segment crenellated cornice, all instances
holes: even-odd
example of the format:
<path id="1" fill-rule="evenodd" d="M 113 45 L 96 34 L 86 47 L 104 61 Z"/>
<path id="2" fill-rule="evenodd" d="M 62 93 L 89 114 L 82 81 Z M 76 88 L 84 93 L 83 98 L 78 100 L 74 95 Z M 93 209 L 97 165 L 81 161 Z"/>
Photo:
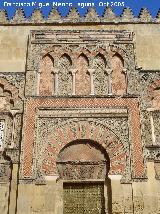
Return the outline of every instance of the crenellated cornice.
<path id="1" fill-rule="evenodd" d="M 142 8 L 139 13 L 138 17 L 135 17 L 132 10 L 129 8 L 125 8 L 120 16 L 117 16 L 111 8 L 107 7 L 104 12 L 102 16 L 98 15 L 95 8 L 89 8 L 85 15 L 81 17 L 77 9 L 75 8 L 71 8 L 67 15 L 68 16 L 63 17 L 58 11 L 57 9 L 53 8 L 50 12 L 47 18 L 44 17 L 40 9 L 35 9 L 31 15 L 30 17 L 26 17 L 23 9 L 17 9 L 15 12 L 14 16 L 10 19 L 8 18 L 7 11 L 5 10 L 0 10 L 0 25 L 25 25 L 30 24 L 34 25 L 39 24 L 63 24 L 67 23 L 71 24 L 78 23 L 103 23 L 101 24 L 110 23 L 142 23 L 160 23 L 160 8 L 159 10 L 156 17 L 154 19 L 151 14 L 147 8 Z"/>

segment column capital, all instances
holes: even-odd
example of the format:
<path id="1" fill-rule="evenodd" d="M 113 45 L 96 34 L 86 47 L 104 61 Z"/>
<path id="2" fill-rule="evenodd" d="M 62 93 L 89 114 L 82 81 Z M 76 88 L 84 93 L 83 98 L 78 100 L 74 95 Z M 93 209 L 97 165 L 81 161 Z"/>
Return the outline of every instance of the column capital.
<path id="1" fill-rule="evenodd" d="M 109 75 L 111 74 L 113 70 L 109 68 L 107 69 L 106 69 L 103 71 Z"/>
<path id="2" fill-rule="evenodd" d="M 18 109 L 11 109 L 9 110 L 13 117 L 21 110 Z"/>
<path id="3" fill-rule="evenodd" d="M 94 74 L 92 73 L 94 73 L 96 69 L 88 69 L 89 74 L 92 75 Z"/>
<path id="4" fill-rule="evenodd" d="M 123 71 L 126 75 L 128 69 L 124 68 L 123 67 Z"/>
<path id="5" fill-rule="evenodd" d="M 52 71 L 53 74 L 58 74 L 59 73 L 59 69 L 55 68 L 53 68 Z"/>
<path id="6" fill-rule="evenodd" d="M 71 74 L 73 75 L 77 73 L 78 69 L 70 69 Z"/>

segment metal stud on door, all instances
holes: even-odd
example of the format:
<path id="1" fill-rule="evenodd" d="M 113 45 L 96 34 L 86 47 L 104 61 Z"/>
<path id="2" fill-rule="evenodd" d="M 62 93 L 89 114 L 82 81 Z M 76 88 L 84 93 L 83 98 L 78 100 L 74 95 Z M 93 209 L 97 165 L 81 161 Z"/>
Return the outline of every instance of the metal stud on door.
<path id="1" fill-rule="evenodd" d="M 89 185 L 84 185 L 84 214 L 104 214 L 104 197 L 103 195 L 104 189 L 102 184 L 87 184 Z"/>
<path id="2" fill-rule="evenodd" d="M 79 184 L 78 185 L 76 184 L 65 184 L 64 187 L 64 214 L 83 214 L 83 197 L 84 195 L 83 190 L 84 192 L 83 188 L 83 185 Z"/>
<path id="3" fill-rule="evenodd" d="M 104 198 L 103 194 L 104 191 L 103 184 L 97 184 L 77 183 L 74 183 L 70 184 L 64 184 L 64 214 L 104 214 Z"/>

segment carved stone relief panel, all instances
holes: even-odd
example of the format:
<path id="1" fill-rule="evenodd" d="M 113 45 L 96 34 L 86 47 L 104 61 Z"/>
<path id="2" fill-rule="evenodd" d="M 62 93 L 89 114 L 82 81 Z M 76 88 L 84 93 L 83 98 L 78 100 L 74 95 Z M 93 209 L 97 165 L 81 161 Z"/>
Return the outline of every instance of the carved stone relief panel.
<path id="1" fill-rule="evenodd" d="M 78 70 L 76 74 L 76 95 L 90 95 L 91 93 L 91 88 L 90 75 L 88 71 L 89 65 L 89 61 L 87 57 L 83 54 L 82 54 L 78 57 L 77 64 L 77 70 Z"/>
<path id="2" fill-rule="evenodd" d="M 23 109 L 23 103 L 21 99 L 22 98 L 24 97 L 24 90 L 25 78 L 25 74 L 23 73 L 15 73 L 11 72 L 11 73 L 4 72 L 0 72 L 0 79 L 1 93 L 2 97 L 5 96 L 4 92 L 10 91 L 12 95 L 12 99 L 14 100 L 14 107 L 18 109 Z M 13 102 L 12 105 L 13 107 Z"/>
<path id="3" fill-rule="evenodd" d="M 24 82 L 23 75 L 17 75 L 13 74 L 13 78 L 11 74 L 4 74 L 0 73 L 0 76 L 3 76 L 3 78 L 0 78 L 0 109 L 1 132 L 1 144 L 0 149 L 2 153 L 5 151 L 6 156 L 10 157 L 13 163 L 18 162 L 19 160 L 19 147 L 21 136 L 22 120 L 21 122 L 22 117 L 23 105 L 22 99 L 23 93 L 22 94 L 23 88 L 23 84 Z M 1 158 L 4 154 L 0 154 Z"/>
<path id="4" fill-rule="evenodd" d="M 53 95 L 54 93 L 54 78 L 53 69 L 54 63 L 53 59 L 50 55 L 46 55 L 45 58 L 44 56 L 41 62 L 40 71 L 39 90 L 39 95 L 46 96 Z"/>
<path id="5" fill-rule="evenodd" d="M 41 81 L 41 84 L 47 82 L 46 86 L 42 86 L 46 91 L 45 87 L 49 87 L 48 96 L 53 95 L 112 95 L 111 91 L 113 88 L 113 94 L 118 95 L 126 94 L 127 90 L 128 79 L 130 80 L 128 92 L 134 95 L 137 90 L 137 74 L 135 70 L 134 45 L 132 43 L 133 37 L 132 33 L 124 31 L 119 32 L 122 36 L 117 38 L 118 32 L 107 31 L 103 32 L 97 31 L 77 31 L 79 32 L 71 31 L 32 31 L 27 62 L 27 71 L 26 94 L 31 95 L 37 95 L 37 86 Z M 44 75 L 44 80 L 42 80 L 43 68 L 41 72 L 41 67 L 50 66 L 45 68 L 47 75 Z M 47 60 L 45 66 L 43 62 L 46 56 L 52 56 L 48 58 L 48 65 L 47 64 Z M 51 74 L 51 68 L 56 71 Z M 109 74 L 108 69 L 114 70 Z M 121 44 L 123 40 L 125 43 Z M 39 76 L 40 71 L 41 73 L 40 77 Z"/>
<path id="6" fill-rule="evenodd" d="M 124 148 L 125 152 L 132 152 L 127 154 L 127 160 L 130 155 L 133 173 L 132 174 L 132 178 L 136 178 L 141 179 L 145 177 L 144 170 L 144 166 L 142 148 L 140 134 L 140 120 L 139 115 L 138 100 L 135 98 L 128 98 L 130 99 L 122 98 L 107 98 L 109 99 L 101 98 L 57 98 L 49 99 L 51 98 L 39 99 L 41 98 L 36 99 L 28 98 L 26 105 L 26 109 L 24 117 L 25 119 L 24 135 L 22 151 L 22 178 L 34 177 L 36 172 L 37 166 L 41 166 L 41 164 L 33 164 L 34 156 L 35 156 L 34 151 L 37 151 L 40 159 L 43 160 L 40 156 L 43 152 L 41 146 L 39 151 L 34 149 L 35 148 L 35 141 L 37 146 L 40 145 L 44 145 L 44 143 L 50 142 L 49 135 L 48 133 L 56 133 L 56 144 L 58 147 L 59 138 L 57 135 L 60 131 L 67 132 L 67 140 L 60 138 L 65 144 L 74 140 L 79 138 L 76 136 L 79 136 L 79 130 L 78 126 L 82 125 L 79 124 L 80 120 L 83 125 L 80 134 L 80 139 L 84 139 L 85 135 L 85 128 L 87 124 L 91 129 L 91 137 L 92 137 L 94 128 L 96 131 L 94 135 L 95 137 L 91 138 L 91 139 L 102 143 L 102 139 L 96 140 L 97 136 L 98 129 L 93 125 L 96 121 L 95 115 L 96 115 L 98 121 L 97 125 L 100 130 L 104 130 L 100 127 L 107 127 L 110 125 L 106 122 L 110 121 L 113 132 L 119 136 L 121 144 L 117 143 L 118 148 Z M 44 109 L 43 114 L 49 114 L 49 108 L 55 109 L 60 107 L 61 111 L 55 120 L 54 114 L 50 113 L 49 119 L 47 115 L 47 119 L 37 128 L 40 125 L 36 125 L 37 112 L 38 112 L 40 108 Z M 117 125 L 116 124 L 118 119 L 123 117 L 122 109 L 127 107 L 129 116 L 125 124 L 129 124 L 129 128 L 124 128 L 122 121 Z M 121 161 L 116 164 L 117 160 L 115 156 L 115 169 L 117 173 L 120 173 L 124 168 L 123 164 L 120 165 Z M 85 109 L 90 108 L 91 113 L 87 111 L 85 115 L 82 109 L 78 110 L 80 107 Z M 73 110 L 69 110 L 70 108 L 75 110 L 77 112 L 74 117 L 78 119 L 73 120 Z M 104 111 L 110 111 L 112 117 L 107 117 L 108 113 L 102 112 L 104 107 Z M 119 117 L 114 108 L 119 107 L 119 105 L 121 110 L 119 110 Z M 95 120 L 93 121 L 89 122 L 87 114 L 88 115 Z M 100 110 L 99 115 L 95 114 L 96 108 Z M 130 165 L 124 167 L 128 171 L 130 170 Z M 46 170 L 48 167 L 47 173 L 50 173 L 50 167 L 46 166 Z M 52 173 L 54 166 L 53 161 L 49 158 L 52 163 Z M 113 136 L 113 142 L 116 143 L 117 139 Z M 67 125 L 71 127 L 71 132 L 68 130 Z M 123 126 L 124 131 L 117 129 Z M 39 132 L 35 134 L 35 130 L 41 130 L 39 134 Z M 121 159 L 126 158 L 125 157 L 117 156 Z M 131 173 L 123 173 L 127 176 Z M 38 170 L 41 171 L 41 167 L 38 167 Z M 50 132 L 47 127 L 51 127 Z M 114 144 L 109 145 L 114 149 L 113 146 Z M 48 150 L 43 154 L 48 154 Z M 79 117 L 84 118 L 82 121 Z M 72 122 L 68 124 L 70 119 Z M 126 136 L 126 138 L 121 139 L 123 138 L 121 137 Z M 111 173 L 113 168 L 112 167 L 110 171 Z M 131 179 L 127 177 L 128 181 Z M 55 121 L 57 125 L 53 123 Z M 56 128 L 56 131 L 52 130 Z M 127 137 L 125 134 L 123 133 L 127 133 Z M 64 145 L 61 142 L 60 145 Z M 112 115 L 112 111 L 114 112 Z M 108 118 L 107 120 L 104 118 Z M 120 150 L 116 150 L 117 152 Z M 40 144 L 39 139 L 41 142 Z M 122 147 L 121 142 L 123 145 Z"/>
<path id="7" fill-rule="evenodd" d="M 160 109 L 159 111 L 155 111 L 152 113 L 153 115 L 154 131 L 155 141 L 157 145 L 160 145 Z"/>
<path id="8" fill-rule="evenodd" d="M 157 87 L 152 93 L 153 98 L 152 99 L 152 106 L 155 108 L 160 108 L 160 85 L 158 89 Z"/>
<path id="9" fill-rule="evenodd" d="M 38 156 L 39 157 L 36 164 L 36 170 L 40 171 L 44 175 L 52 175 L 57 174 L 56 163 L 58 156 L 59 151 L 67 144 L 75 140 L 95 140 L 106 149 L 106 152 L 108 152 L 111 162 L 111 168 L 109 172 L 111 174 L 123 174 L 123 181 L 130 180 L 131 173 L 130 170 L 129 152 L 128 137 L 127 118 L 119 117 L 121 118 L 115 118 L 111 117 L 98 119 L 84 118 L 61 118 L 63 113 L 59 109 L 59 114 L 61 117 L 56 116 L 54 112 L 50 111 L 42 111 L 41 115 L 37 122 L 37 135 L 38 137 L 36 141 Z M 64 173 L 70 169 L 71 171 L 67 173 L 71 174 L 72 170 L 78 172 L 79 167 L 84 165 L 77 162 L 75 166 L 72 162 L 74 160 L 70 160 L 71 162 L 63 165 L 63 168 L 65 168 Z M 88 173 L 92 168 L 92 171 L 98 167 L 95 161 L 98 161 L 95 159 L 90 161 L 89 165 L 84 166 L 84 172 L 87 172 L 87 166 L 88 168 Z M 101 176 L 104 178 L 102 175 L 106 170 L 106 166 L 105 162 L 103 163 L 99 163 L 99 171 L 101 168 Z M 120 138 L 124 143 L 120 143 L 116 136 L 111 132 L 110 128 L 114 130 L 117 135 L 121 134 Z M 73 113 L 71 109 L 72 115 L 75 114 L 79 115 L 78 111 L 73 111 Z M 64 114 L 70 114 L 69 111 Z M 62 166 L 58 164 L 59 168 Z M 92 118 L 94 115 L 92 113 Z M 42 115 L 45 114 L 46 116 Z"/>
<path id="10" fill-rule="evenodd" d="M 144 72 L 146 71 L 140 71 L 139 76 L 140 76 L 139 89 L 140 99 L 141 119 L 142 137 L 142 141 L 143 141 L 145 146 L 147 147 L 158 144 L 159 132 L 159 110 L 158 103 L 159 97 L 158 93 L 159 94 L 158 90 L 160 77 L 160 72 L 158 71 L 152 72 L 154 71 L 150 71 Z M 159 148 L 157 147 L 150 149 L 150 154 L 153 154 L 153 150 L 155 149 L 155 154 L 157 149 Z M 146 157 L 153 160 L 156 156 L 152 155 L 149 156 L 151 157 Z M 147 152 L 148 151 L 144 152 L 147 153 Z"/>
<path id="11" fill-rule="evenodd" d="M 4 151 L 5 149 L 6 155 L 10 157 L 13 163 L 18 163 L 19 161 L 19 146 L 21 139 L 22 121 L 22 117 L 21 113 L 14 115 L 14 117 L 9 113 L 1 113 L 0 116 L 0 120 L 3 120 L 5 124 L 4 131 L 4 137 L 2 151 Z"/>
<path id="12" fill-rule="evenodd" d="M 140 74 L 140 83 L 139 87 L 140 95 L 141 120 L 142 134 L 142 139 L 146 148 L 144 152 L 145 157 L 146 159 L 151 161 L 155 161 L 155 170 L 156 178 L 159 179 L 158 176 L 158 163 L 160 160 L 160 141 L 159 137 L 160 133 L 160 127 L 159 129 L 160 123 L 160 118 L 159 95 L 160 77 L 160 73 L 159 71 L 149 72 L 141 71 Z"/>
<path id="13" fill-rule="evenodd" d="M 4 85 L 0 85 L 0 102 L 1 100 L 0 105 L 0 110 L 3 111 L 9 111 L 9 109 L 13 108 L 14 104 L 14 102 L 12 98 L 12 93 L 10 91 L 6 90 L 2 87 L 4 87 Z"/>
<path id="14" fill-rule="evenodd" d="M 100 53 L 98 53 L 95 58 L 94 63 L 95 72 L 94 75 L 95 91 L 95 95 L 107 95 L 108 93 L 108 75 L 106 71 L 105 72 L 107 62 L 104 56 Z"/>
<path id="15" fill-rule="evenodd" d="M 1 148 L 0 150 L 3 151 L 7 149 L 13 149 L 13 148 L 15 149 L 19 147 L 19 141 L 20 137 L 15 134 L 15 132 L 18 132 L 18 135 L 19 135 L 19 132 L 21 127 L 17 127 L 17 125 L 15 130 L 15 121 L 14 123 L 13 118 L 9 112 L 8 113 L 6 112 L 1 112 L 0 116 L 1 126 Z M 16 141 L 17 136 L 19 138 Z M 16 137 L 15 139 L 14 134 Z M 18 161 L 18 156 L 17 159 Z"/>
<path id="16" fill-rule="evenodd" d="M 118 95 L 122 95 L 126 93 L 127 87 L 125 74 L 123 70 L 124 70 L 124 64 L 123 59 L 120 55 L 116 53 L 116 54 L 113 55 L 111 60 L 112 72 L 112 93 Z"/>
<path id="17" fill-rule="evenodd" d="M 121 82 L 124 82 L 124 77 L 126 77 L 126 79 L 125 83 L 127 86 L 127 94 L 132 95 L 138 95 L 139 93 L 138 89 L 139 85 L 139 71 L 136 67 L 135 57 L 135 51 L 134 53 L 135 48 L 134 43 L 127 44 L 123 44 L 119 43 L 120 44 L 112 44 L 110 50 L 111 48 L 111 56 L 117 55 L 118 56 L 118 60 L 121 65 L 121 68 L 123 64 L 123 72 L 119 73 L 119 74 L 122 78 L 123 81 Z M 115 65 L 116 67 L 116 62 Z"/>
<path id="18" fill-rule="evenodd" d="M 71 95 L 72 93 L 72 75 L 70 70 L 72 65 L 72 61 L 69 55 L 67 54 L 63 54 L 60 58 L 58 64 L 59 62 L 58 71 L 59 69 L 58 74 L 58 95 Z"/>
<path id="19" fill-rule="evenodd" d="M 140 102 L 142 110 L 143 109 L 146 110 L 146 108 L 150 108 L 152 107 L 156 108 L 156 103 L 159 99 L 159 88 L 158 90 L 160 83 L 160 72 L 158 71 L 150 71 L 144 72 L 146 71 L 140 71 L 139 75 L 140 79 L 139 84 L 139 88 L 138 90 L 140 94 L 141 104 Z"/>

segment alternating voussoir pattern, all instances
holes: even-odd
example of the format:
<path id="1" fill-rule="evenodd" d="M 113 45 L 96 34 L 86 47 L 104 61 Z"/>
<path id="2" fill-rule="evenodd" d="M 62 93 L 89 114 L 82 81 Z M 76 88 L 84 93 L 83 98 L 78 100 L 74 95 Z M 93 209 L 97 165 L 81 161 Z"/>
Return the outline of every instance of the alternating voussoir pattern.
<path id="1" fill-rule="evenodd" d="M 107 7 L 104 11 L 103 15 L 99 16 L 95 8 L 89 8 L 85 15 L 81 17 L 77 9 L 75 8 L 71 8 L 68 13 L 67 16 L 63 17 L 58 11 L 58 9 L 54 8 L 51 10 L 47 18 L 44 17 L 40 9 L 35 9 L 31 15 L 30 17 L 26 17 L 23 9 L 17 9 L 15 12 L 14 16 L 10 19 L 9 18 L 6 10 L 0 10 L 0 25 L 15 24 L 39 24 L 70 23 L 160 23 L 160 8 L 159 10 L 156 17 L 155 18 L 151 15 L 150 11 L 146 8 L 142 8 L 139 13 L 138 17 L 135 17 L 133 11 L 129 8 L 124 8 L 121 15 L 117 16 L 112 9 Z"/>

